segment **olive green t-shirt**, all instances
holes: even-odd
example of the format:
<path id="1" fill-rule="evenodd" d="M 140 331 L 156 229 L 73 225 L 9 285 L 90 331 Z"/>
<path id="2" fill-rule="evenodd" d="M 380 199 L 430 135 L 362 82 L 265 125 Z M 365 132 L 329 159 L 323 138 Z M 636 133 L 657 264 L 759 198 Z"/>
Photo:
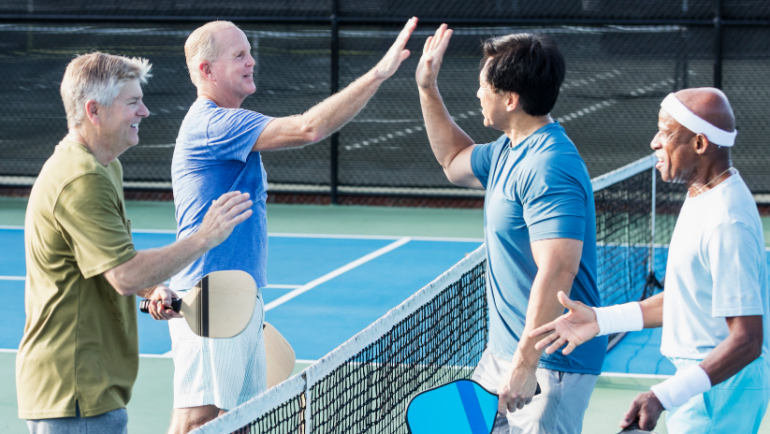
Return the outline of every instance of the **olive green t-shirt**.
<path id="1" fill-rule="evenodd" d="M 44 419 L 76 416 L 76 401 L 83 417 L 94 416 L 127 406 L 138 371 L 138 344 L 135 296 L 123 297 L 107 282 L 102 273 L 131 259 L 135 253 L 123 200 L 122 167 L 116 159 L 105 168 L 83 145 L 65 140 L 60 143 L 43 167 L 32 189 L 25 218 L 25 243 L 27 274 L 25 289 L 26 324 L 16 361 L 16 371 L 19 417 L 26 419 Z"/>

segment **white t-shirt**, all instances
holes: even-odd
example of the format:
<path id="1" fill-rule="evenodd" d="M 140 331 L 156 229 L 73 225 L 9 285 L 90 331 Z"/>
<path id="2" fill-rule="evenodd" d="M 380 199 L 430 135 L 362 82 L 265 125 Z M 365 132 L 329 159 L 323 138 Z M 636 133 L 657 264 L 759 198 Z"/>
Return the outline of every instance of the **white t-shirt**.
<path id="1" fill-rule="evenodd" d="M 764 338 L 762 354 L 768 355 L 770 333 L 768 316 L 770 312 L 763 229 L 756 205 L 750 192 L 739 174 L 735 174 L 714 188 L 695 197 L 687 197 L 678 218 L 670 245 L 665 278 L 662 340 L 661 351 L 665 356 L 703 360 L 712 349 L 729 336 L 725 317 L 764 315 Z"/>

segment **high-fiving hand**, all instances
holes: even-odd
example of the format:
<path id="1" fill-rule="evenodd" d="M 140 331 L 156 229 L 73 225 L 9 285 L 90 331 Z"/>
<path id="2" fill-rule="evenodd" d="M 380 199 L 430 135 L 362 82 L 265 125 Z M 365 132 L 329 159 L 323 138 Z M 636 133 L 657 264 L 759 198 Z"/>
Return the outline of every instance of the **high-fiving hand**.
<path id="1" fill-rule="evenodd" d="M 569 355 L 577 346 L 586 342 L 599 334 L 600 330 L 595 313 L 592 308 L 578 301 L 571 300 L 567 295 L 560 291 L 558 295 L 559 301 L 569 312 L 546 324 L 531 331 L 529 336 L 533 338 L 552 331 L 552 333 L 536 343 L 535 348 L 541 350 L 547 346 L 546 353 L 552 354 L 567 343 L 566 348 L 561 352 L 565 355 Z"/>
<path id="2" fill-rule="evenodd" d="M 384 80 L 390 78 L 396 72 L 403 61 L 409 57 L 410 53 L 405 47 L 412 33 L 416 27 L 418 19 L 413 16 L 406 24 L 402 30 L 394 43 L 385 55 L 375 67 L 374 71 L 376 78 Z"/>
<path id="3" fill-rule="evenodd" d="M 428 37 L 425 43 L 423 53 L 418 64 L 416 72 L 416 81 L 419 87 L 424 88 L 436 87 L 438 73 L 450 39 L 453 33 L 452 29 L 448 29 L 446 24 L 442 24 L 437 30 L 434 36 Z"/>

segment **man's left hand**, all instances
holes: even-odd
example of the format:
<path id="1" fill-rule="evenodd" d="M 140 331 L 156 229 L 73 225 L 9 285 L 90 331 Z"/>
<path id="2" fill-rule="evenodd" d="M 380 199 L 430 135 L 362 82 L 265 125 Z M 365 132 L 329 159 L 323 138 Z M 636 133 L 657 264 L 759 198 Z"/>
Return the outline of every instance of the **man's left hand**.
<path id="1" fill-rule="evenodd" d="M 410 56 L 410 51 L 405 48 L 406 44 L 417 25 L 417 18 L 413 17 L 407 22 L 394 43 L 386 54 L 374 68 L 375 77 L 381 80 L 385 80 L 389 78 L 396 72 L 403 61 Z"/>
<path id="2" fill-rule="evenodd" d="M 155 287 L 148 295 L 147 299 L 151 301 L 148 307 L 148 311 L 153 318 L 157 320 L 168 320 L 183 317 L 169 307 L 172 305 L 172 300 L 176 294 L 169 288 L 165 285 L 161 284 Z"/>
<path id="3" fill-rule="evenodd" d="M 537 387 L 536 369 L 532 369 L 514 362 L 511 368 L 498 387 L 498 413 L 504 416 L 507 410 L 512 413 L 521 409 L 532 401 Z"/>
<path id="4" fill-rule="evenodd" d="M 632 403 L 629 409 L 620 422 L 620 427 L 625 428 L 632 424 L 635 420 L 639 420 L 639 429 L 648 431 L 654 429 L 660 416 L 664 409 L 661 403 L 652 391 L 639 394 Z"/>

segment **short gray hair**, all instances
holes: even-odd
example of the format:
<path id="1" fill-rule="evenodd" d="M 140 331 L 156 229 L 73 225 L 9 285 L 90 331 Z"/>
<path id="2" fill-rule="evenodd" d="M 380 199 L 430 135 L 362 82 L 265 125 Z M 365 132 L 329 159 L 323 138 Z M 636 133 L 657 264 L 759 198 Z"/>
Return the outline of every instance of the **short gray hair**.
<path id="1" fill-rule="evenodd" d="M 122 89 L 126 82 L 133 80 L 139 80 L 141 84 L 146 83 L 152 66 L 147 59 L 139 58 L 130 58 L 98 52 L 78 56 L 70 62 L 66 69 L 60 90 L 67 118 L 68 128 L 72 129 L 81 125 L 85 116 L 85 105 L 87 101 L 94 100 L 103 106 L 109 107 Z"/>
<path id="2" fill-rule="evenodd" d="M 235 24 L 229 21 L 212 21 L 198 28 L 190 34 L 185 43 L 184 48 L 186 61 L 189 73 L 193 84 L 198 85 L 201 75 L 198 67 L 203 60 L 213 62 L 217 60 L 220 54 L 220 50 L 217 44 L 214 35 L 219 31 L 230 28 L 238 28 Z"/>

